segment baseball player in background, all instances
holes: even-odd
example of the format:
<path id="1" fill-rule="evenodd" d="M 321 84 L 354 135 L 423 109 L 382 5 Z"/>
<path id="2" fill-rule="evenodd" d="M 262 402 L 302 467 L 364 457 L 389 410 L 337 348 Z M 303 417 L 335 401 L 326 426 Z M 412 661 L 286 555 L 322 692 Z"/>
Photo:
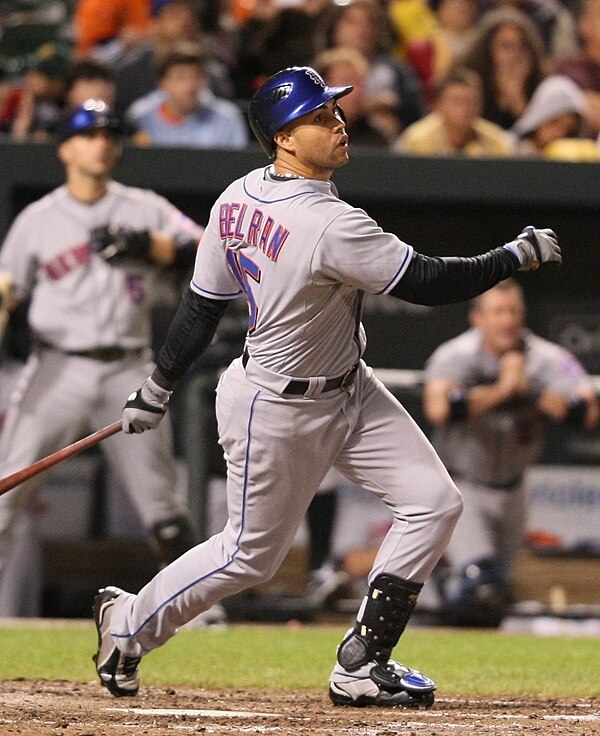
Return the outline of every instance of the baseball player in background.
<path id="1" fill-rule="evenodd" d="M 339 496 L 348 482 L 333 466 L 323 480 L 308 506 L 306 518 L 308 556 L 307 583 L 305 590 L 305 595 L 309 602 L 318 607 L 327 608 L 333 605 L 347 589 L 351 580 L 349 574 L 343 570 L 339 561 L 335 558 L 333 545 L 335 525 L 339 506 Z"/>
<path id="2" fill-rule="evenodd" d="M 155 192 L 121 185 L 110 178 L 120 152 L 118 123 L 104 102 L 90 99 L 66 119 L 57 150 L 66 172 L 66 183 L 24 209 L 15 219 L 0 250 L 0 271 L 11 275 L 16 305 L 19 299 L 30 299 L 28 318 L 33 337 L 33 350 L 16 383 L 0 437 L 0 475 L 7 476 L 79 438 L 87 431 L 99 430 L 121 414 L 123 398 L 133 383 L 146 377 L 152 362 L 150 317 L 154 291 L 161 267 L 193 260 L 203 229 Z M 166 564 L 197 542 L 187 509 L 176 493 L 174 456 L 169 422 L 162 424 L 158 433 L 150 434 L 141 441 L 112 437 L 102 443 L 102 450 L 125 485 L 145 526 L 156 541 L 161 563 Z M 0 498 L 0 571 L 4 564 L 10 537 L 21 511 L 30 504 L 43 478 L 39 475 Z"/>
<path id="3" fill-rule="evenodd" d="M 514 564 L 523 540 L 526 516 L 524 474 L 528 467 L 538 459 L 543 448 L 543 431 L 548 422 L 566 422 L 591 430 L 598 422 L 598 402 L 588 375 L 576 358 L 565 349 L 535 335 L 525 328 L 525 305 L 521 286 L 510 278 L 473 300 L 470 311 L 470 329 L 437 348 L 425 366 L 424 416 L 434 425 L 433 443 L 464 498 L 464 511 L 443 558 L 448 566 L 440 575 L 442 621 L 458 625 L 499 625 L 510 600 Z"/>
<path id="4" fill-rule="evenodd" d="M 273 163 L 233 182 L 216 200 L 198 253 L 192 281 L 180 304 L 151 376 L 129 397 L 123 412 L 123 430 L 136 433 L 159 427 L 173 388 L 210 340 L 229 301 L 243 294 L 248 302 L 249 322 L 244 351 L 219 378 L 216 402 L 219 437 L 227 459 L 228 520 L 223 531 L 200 544 L 157 574 L 137 595 L 110 586 L 98 592 L 94 604 L 99 641 L 95 659 L 100 682 L 116 695 L 133 695 L 139 690 L 139 659 L 167 641 L 185 623 L 218 600 L 273 577 L 287 553 L 313 495 L 331 467 L 380 498 L 392 510 L 394 521 L 375 559 L 366 594 L 355 623 L 339 645 L 328 692 L 336 705 L 430 706 L 436 685 L 430 678 L 391 659 L 392 652 L 409 619 L 421 587 L 445 549 L 462 509 L 461 495 L 431 445 L 410 416 L 362 360 L 366 339 L 360 320 L 364 292 L 386 294 L 417 303 L 434 305 L 471 298 L 515 272 L 562 260 L 553 231 L 528 228 L 513 241 L 474 258 L 428 258 L 377 225 L 366 213 L 340 200 L 330 176 L 349 161 L 349 144 L 339 100 L 353 88 L 328 86 L 311 67 L 291 67 L 273 75 L 253 95 L 248 112 L 253 131 Z"/>

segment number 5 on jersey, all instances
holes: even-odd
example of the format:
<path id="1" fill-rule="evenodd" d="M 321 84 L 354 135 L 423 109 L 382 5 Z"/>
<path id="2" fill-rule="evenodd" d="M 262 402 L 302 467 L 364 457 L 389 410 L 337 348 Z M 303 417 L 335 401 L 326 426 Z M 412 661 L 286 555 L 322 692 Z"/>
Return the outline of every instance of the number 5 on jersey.
<path id="1" fill-rule="evenodd" d="M 251 286 L 252 283 L 260 283 L 261 279 L 261 269 L 254 261 L 238 251 L 234 251 L 228 248 L 226 252 L 227 261 L 234 276 L 239 283 L 245 294 L 247 300 L 249 312 L 249 325 L 248 332 L 252 333 L 255 329 L 258 317 L 258 309 Z"/>

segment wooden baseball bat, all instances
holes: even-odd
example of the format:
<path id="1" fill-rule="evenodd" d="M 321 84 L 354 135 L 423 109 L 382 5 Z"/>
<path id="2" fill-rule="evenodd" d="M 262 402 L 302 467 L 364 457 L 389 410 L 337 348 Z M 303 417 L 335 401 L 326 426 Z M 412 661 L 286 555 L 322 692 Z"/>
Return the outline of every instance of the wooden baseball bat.
<path id="1" fill-rule="evenodd" d="M 119 432 L 122 428 L 122 422 L 119 420 L 37 461 L 23 469 L 12 474 L 0 480 L 0 496 L 27 480 L 52 467 L 62 461 L 97 444 L 106 438 Z"/>

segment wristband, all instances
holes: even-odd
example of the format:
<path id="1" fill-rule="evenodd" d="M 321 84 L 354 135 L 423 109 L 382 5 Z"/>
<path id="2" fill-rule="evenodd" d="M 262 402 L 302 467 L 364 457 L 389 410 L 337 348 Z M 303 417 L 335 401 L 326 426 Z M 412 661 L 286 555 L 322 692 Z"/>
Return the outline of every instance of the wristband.
<path id="1" fill-rule="evenodd" d="M 454 421 L 463 419 L 467 417 L 468 413 L 467 393 L 465 389 L 457 387 L 451 388 L 448 393 L 448 397 L 450 404 L 450 412 L 449 419 Z"/>
<path id="2" fill-rule="evenodd" d="M 569 407 L 564 420 L 564 423 L 570 426 L 578 428 L 582 428 L 585 422 L 587 410 L 587 404 L 582 398 L 573 398 L 569 400 Z"/>

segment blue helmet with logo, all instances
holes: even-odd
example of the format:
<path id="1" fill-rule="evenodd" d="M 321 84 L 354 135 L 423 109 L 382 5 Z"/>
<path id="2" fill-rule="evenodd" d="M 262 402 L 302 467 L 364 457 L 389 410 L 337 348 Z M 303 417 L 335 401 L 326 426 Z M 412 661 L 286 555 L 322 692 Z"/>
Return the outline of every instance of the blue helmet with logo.
<path id="1" fill-rule="evenodd" d="M 79 107 L 75 109 L 67 116 L 59 133 L 59 142 L 63 142 L 75 135 L 83 133 L 92 130 L 103 128 L 108 128 L 116 133 L 120 133 L 120 123 L 109 107 L 104 101 L 95 99 L 88 99 Z"/>
<path id="2" fill-rule="evenodd" d="M 353 86 L 328 87 L 320 75 L 310 67 L 288 67 L 271 76 L 252 96 L 249 106 L 249 122 L 258 141 L 269 157 L 273 157 L 275 148 L 273 140 L 275 134 L 291 121 L 317 109 L 333 99 L 338 99 L 352 91 Z"/>

